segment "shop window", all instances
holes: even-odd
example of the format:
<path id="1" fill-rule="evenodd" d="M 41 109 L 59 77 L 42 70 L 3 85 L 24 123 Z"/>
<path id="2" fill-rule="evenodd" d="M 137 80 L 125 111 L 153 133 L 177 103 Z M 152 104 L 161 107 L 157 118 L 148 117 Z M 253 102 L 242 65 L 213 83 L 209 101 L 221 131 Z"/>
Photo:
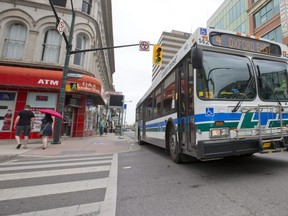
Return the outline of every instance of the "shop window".
<path id="1" fill-rule="evenodd" d="M 42 59 L 42 61 L 49 62 L 53 62 L 57 63 L 59 62 L 59 58 L 61 46 L 61 35 L 55 30 L 48 30 L 45 35 L 43 46 Z"/>
<path id="2" fill-rule="evenodd" d="M 91 12 L 92 4 L 92 0 L 83 0 L 82 5 L 82 11 L 88 14 L 92 13 Z"/>
<path id="3" fill-rule="evenodd" d="M 15 104 L 16 94 L 17 93 L 13 92 L 0 91 L 0 131 L 11 131 L 12 129 L 13 113 L 14 115 L 15 109 Z"/>
<path id="4" fill-rule="evenodd" d="M 97 107 L 91 104 L 87 104 L 86 106 L 85 117 L 85 123 L 84 130 L 87 131 L 91 131 L 96 129 L 96 121 L 97 111 Z M 89 100 L 89 97 L 86 99 Z"/>
<path id="5" fill-rule="evenodd" d="M 78 50 L 82 50 L 86 49 L 87 40 L 85 36 L 86 35 L 80 34 L 78 34 L 76 38 L 76 46 L 75 50 L 77 51 Z M 84 66 L 85 56 L 85 52 L 80 52 L 82 53 L 76 53 L 74 57 L 74 64 L 78 65 L 83 67 Z"/>
<path id="6" fill-rule="evenodd" d="M 24 57 L 25 41 L 26 43 L 27 27 L 21 24 L 12 24 L 9 28 L 5 40 L 4 38 L 4 42 L 3 57 L 6 58 L 11 59 L 15 59 L 19 60 L 23 58 Z"/>

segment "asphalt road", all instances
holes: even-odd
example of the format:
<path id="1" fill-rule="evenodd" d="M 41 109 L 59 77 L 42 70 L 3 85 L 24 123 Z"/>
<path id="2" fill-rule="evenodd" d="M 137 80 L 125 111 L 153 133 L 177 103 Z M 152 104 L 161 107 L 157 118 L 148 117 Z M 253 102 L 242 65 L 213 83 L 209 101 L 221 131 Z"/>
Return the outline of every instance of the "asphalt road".
<path id="1" fill-rule="evenodd" d="M 163 216 L 173 216 L 177 215 L 186 216 L 224 216 L 284 216 L 288 215 L 288 206 L 286 202 L 288 199 L 288 188 L 287 184 L 288 174 L 288 152 L 262 155 L 257 154 L 247 157 L 238 157 L 220 160 L 205 162 L 195 162 L 184 164 L 176 164 L 172 162 L 169 156 L 165 154 L 164 150 L 150 145 L 145 145 L 138 151 L 120 154 L 119 158 L 117 206 L 116 216 L 140 216 L 144 215 Z"/>

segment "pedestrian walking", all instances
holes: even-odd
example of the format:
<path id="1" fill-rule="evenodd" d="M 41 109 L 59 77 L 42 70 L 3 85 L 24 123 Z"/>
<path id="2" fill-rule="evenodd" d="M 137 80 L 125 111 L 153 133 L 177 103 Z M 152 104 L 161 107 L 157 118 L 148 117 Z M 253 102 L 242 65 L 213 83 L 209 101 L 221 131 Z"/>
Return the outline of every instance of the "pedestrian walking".
<path id="1" fill-rule="evenodd" d="M 103 117 L 101 117 L 99 123 L 99 130 L 100 136 L 102 136 L 104 132 L 104 130 L 105 122 Z"/>
<path id="2" fill-rule="evenodd" d="M 46 149 L 48 140 L 48 137 L 52 135 L 52 126 L 53 120 L 50 114 L 48 113 L 46 113 L 44 118 L 40 121 L 42 122 L 41 127 L 41 132 L 40 130 L 41 134 L 40 135 L 42 138 L 43 145 L 42 148 L 44 150 Z"/>
<path id="3" fill-rule="evenodd" d="M 24 110 L 21 110 L 18 114 L 16 118 L 14 123 L 15 133 L 15 138 L 17 142 L 17 149 L 21 149 L 20 148 L 22 144 L 21 143 L 20 136 L 22 132 L 24 135 L 24 143 L 23 148 L 26 149 L 27 149 L 27 145 L 30 133 L 33 127 L 35 118 L 34 113 L 30 110 L 30 106 L 29 105 L 25 105 Z"/>
<path id="4" fill-rule="evenodd" d="M 107 135 L 108 129 L 108 123 L 107 120 L 104 127 L 104 131 L 105 135 Z"/>

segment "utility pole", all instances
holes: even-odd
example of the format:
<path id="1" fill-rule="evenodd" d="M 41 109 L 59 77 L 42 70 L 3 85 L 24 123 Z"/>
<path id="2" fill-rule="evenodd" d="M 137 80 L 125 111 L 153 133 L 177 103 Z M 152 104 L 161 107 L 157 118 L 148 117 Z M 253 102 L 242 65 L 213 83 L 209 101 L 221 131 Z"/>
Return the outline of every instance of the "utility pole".
<path id="1" fill-rule="evenodd" d="M 70 0 L 72 9 L 72 17 L 70 29 L 69 34 L 69 38 L 68 40 L 66 36 L 64 31 L 63 36 L 66 43 L 66 54 L 64 66 L 63 71 L 62 82 L 60 91 L 59 100 L 58 104 L 57 111 L 62 114 L 65 105 L 66 89 L 66 84 L 67 74 L 69 69 L 69 65 L 70 57 L 72 46 L 72 42 L 74 29 L 75 19 L 75 13 L 72 0 Z M 60 137 L 61 130 L 62 120 L 61 118 L 56 118 L 56 122 L 55 127 L 53 140 L 50 144 L 61 144 Z M 49 0 L 51 6 L 55 16 L 57 20 L 57 25 L 60 21 L 54 6 L 52 2 L 52 0 Z"/>
<path id="2" fill-rule="evenodd" d="M 97 51 L 109 49 L 128 47 L 135 46 L 139 46 L 139 44 L 131 44 L 118 46 L 108 47 L 95 48 L 91 49 L 80 50 L 76 50 L 72 51 L 72 44 L 73 36 L 75 21 L 75 13 L 73 5 L 73 0 L 70 0 L 71 4 L 72 14 L 71 24 L 68 39 L 64 31 L 62 35 L 63 36 L 66 44 L 66 55 L 63 70 L 62 82 L 60 91 L 58 104 L 57 111 L 62 114 L 64 109 L 65 104 L 66 90 L 66 83 L 67 75 L 69 68 L 70 55 L 73 54 L 84 52 Z M 55 128 L 54 133 L 53 142 L 52 140 L 51 144 L 61 144 L 60 138 L 61 132 L 62 119 L 58 118 L 56 118 Z M 59 24 L 60 20 L 56 11 L 53 3 L 52 0 L 49 0 L 49 1 L 57 22 L 57 26 Z M 123 112 L 123 105 L 122 106 L 122 114 L 121 133 L 120 131 L 122 137 Z M 124 98 L 123 100 L 123 104 L 124 104 Z"/>

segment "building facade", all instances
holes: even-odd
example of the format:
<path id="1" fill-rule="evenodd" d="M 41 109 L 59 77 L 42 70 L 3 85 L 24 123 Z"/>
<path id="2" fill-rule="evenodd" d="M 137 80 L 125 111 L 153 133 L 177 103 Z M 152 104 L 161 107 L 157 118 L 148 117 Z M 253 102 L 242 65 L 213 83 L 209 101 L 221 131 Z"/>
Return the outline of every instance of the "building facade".
<path id="1" fill-rule="evenodd" d="M 31 138 L 40 138 L 36 135 L 40 129 L 40 121 L 43 116 L 38 109 L 45 108 L 57 110 L 63 75 L 63 68 L 66 56 L 66 43 L 61 34 L 56 29 L 56 19 L 51 7 L 49 0 L 0 0 L 0 53 L 0 139 L 13 139 L 15 134 L 13 123 L 19 111 L 23 109 L 25 104 L 29 104 L 36 117 L 35 124 L 31 134 Z M 71 54 L 69 58 L 69 67 L 67 74 L 65 93 L 65 103 L 63 111 L 63 119 L 61 129 L 61 136 L 83 137 L 95 134 L 97 121 L 102 109 L 106 104 L 105 92 L 114 90 L 112 76 L 115 71 L 114 58 L 114 50 L 104 50 Z M 72 51 L 114 46 L 112 21 L 111 0 L 51 0 L 59 17 L 65 24 L 64 33 L 68 38 L 71 27 L 72 9 L 74 9 L 76 15 L 72 40 Z"/>
<path id="2" fill-rule="evenodd" d="M 162 64 L 160 65 L 153 65 L 152 72 L 152 82 L 160 72 L 160 71 L 164 69 L 170 61 L 182 46 L 187 40 L 191 34 L 183 32 L 174 30 L 170 31 L 172 32 L 163 32 L 159 39 L 158 43 L 157 44 L 161 45 L 163 49 L 162 58 Z"/>
<path id="3" fill-rule="evenodd" d="M 288 0 L 235 0 L 231 1 L 229 0 L 225 0 L 222 4 L 210 18 L 207 22 L 207 26 L 212 27 L 234 31 L 249 34 L 255 35 L 271 40 L 286 44 L 288 44 Z"/>

